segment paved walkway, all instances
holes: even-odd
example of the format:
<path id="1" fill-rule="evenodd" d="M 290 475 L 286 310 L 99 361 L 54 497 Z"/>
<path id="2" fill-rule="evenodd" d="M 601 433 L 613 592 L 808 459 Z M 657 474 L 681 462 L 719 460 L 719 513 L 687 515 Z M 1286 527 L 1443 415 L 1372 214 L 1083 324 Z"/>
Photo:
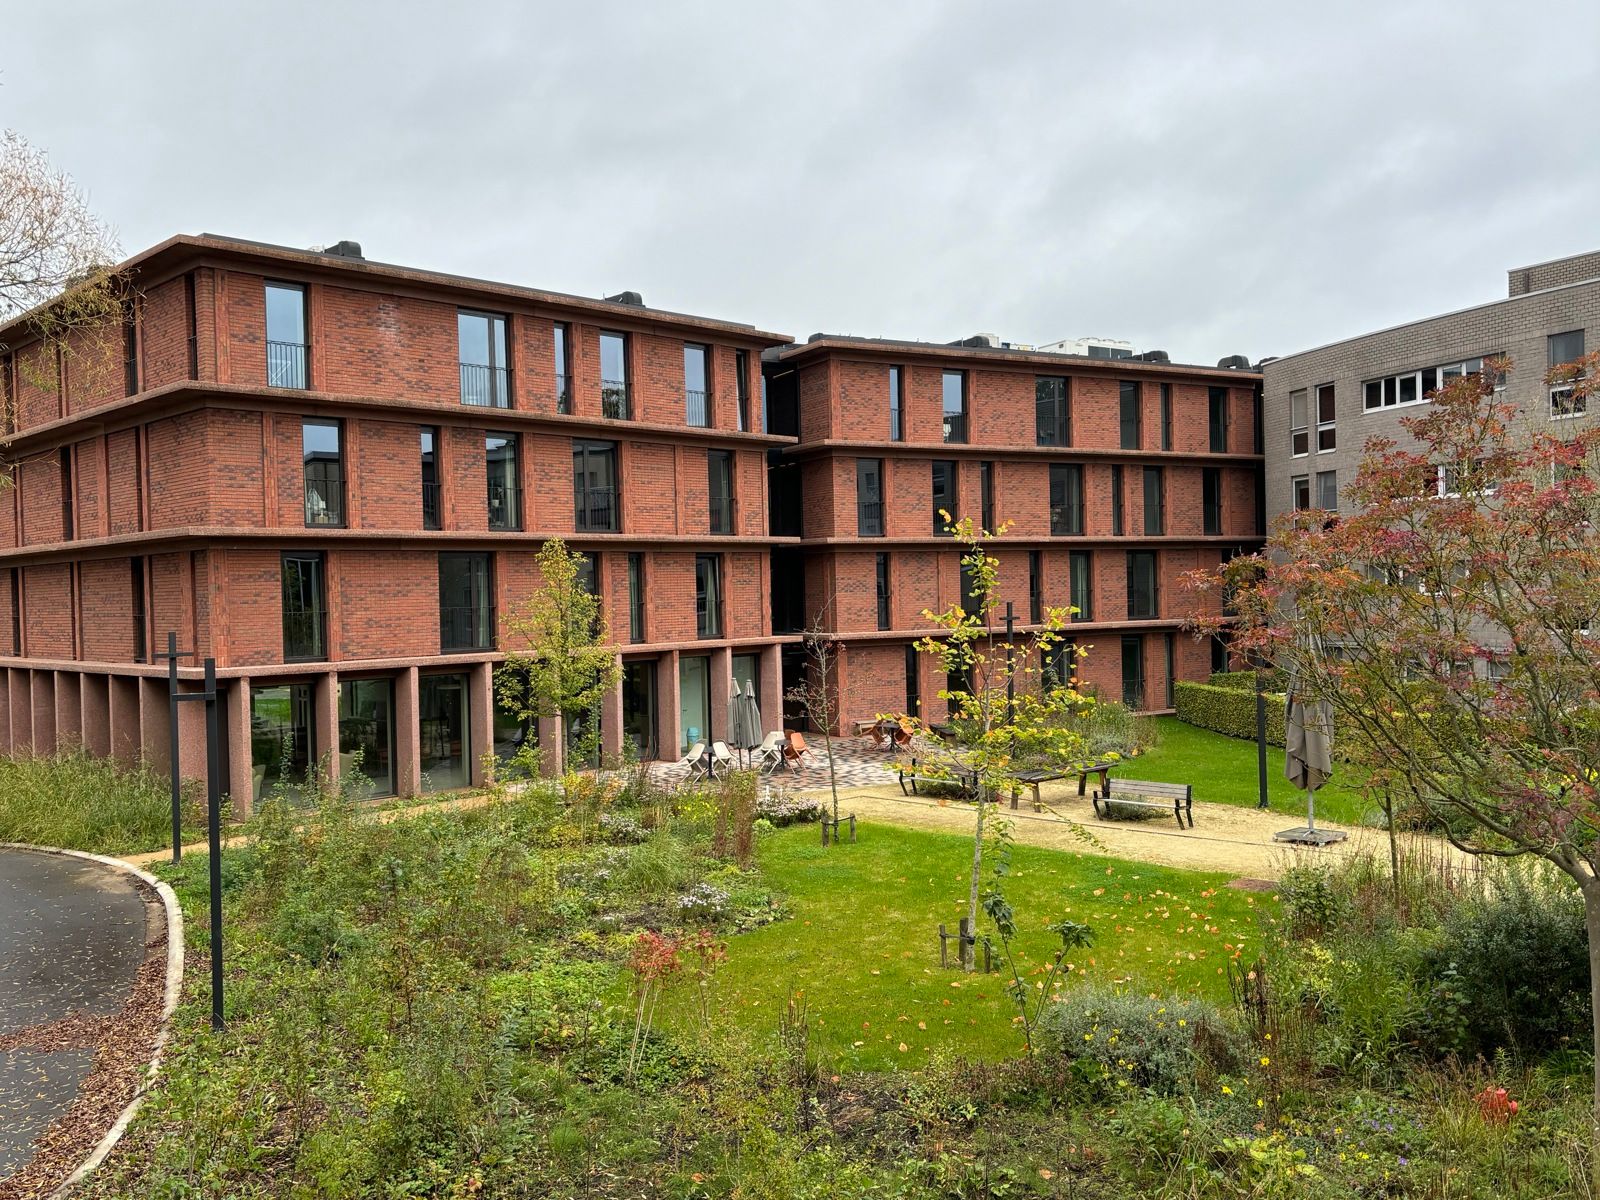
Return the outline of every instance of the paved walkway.
<path id="1" fill-rule="evenodd" d="M 130 875 L 84 859 L 0 848 L 0 1182 L 25 1166 L 33 1158 L 33 1140 L 68 1112 L 96 1062 L 97 1050 L 61 1036 L 62 1024 L 77 1017 L 111 1017 L 122 1010 L 146 956 L 146 906 Z"/>

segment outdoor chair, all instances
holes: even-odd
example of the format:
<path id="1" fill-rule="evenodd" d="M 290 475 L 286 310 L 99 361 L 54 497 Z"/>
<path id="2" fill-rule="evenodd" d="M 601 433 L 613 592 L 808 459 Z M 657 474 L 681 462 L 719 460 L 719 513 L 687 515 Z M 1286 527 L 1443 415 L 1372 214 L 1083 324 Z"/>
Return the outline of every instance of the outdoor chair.
<path id="1" fill-rule="evenodd" d="M 690 747 L 687 754 L 674 765 L 687 768 L 690 782 L 697 782 L 709 772 L 704 760 L 706 747 L 704 742 L 695 742 Z"/>
<path id="2" fill-rule="evenodd" d="M 787 730 L 783 732 L 785 739 L 782 752 L 783 758 L 792 770 L 799 770 L 803 757 L 812 754 L 803 736 L 799 731 Z"/>
<path id="3" fill-rule="evenodd" d="M 767 734 L 755 752 L 755 762 L 759 770 L 769 774 L 783 763 L 784 734 L 778 730 Z"/>
<path id="4" fill-rule="evenodd" d="M 708 770 L 713 776 L 725 773 L 737 766 L 737 760 L 724 741 L 713 741 L 711 749 L 711 756 Z"/>

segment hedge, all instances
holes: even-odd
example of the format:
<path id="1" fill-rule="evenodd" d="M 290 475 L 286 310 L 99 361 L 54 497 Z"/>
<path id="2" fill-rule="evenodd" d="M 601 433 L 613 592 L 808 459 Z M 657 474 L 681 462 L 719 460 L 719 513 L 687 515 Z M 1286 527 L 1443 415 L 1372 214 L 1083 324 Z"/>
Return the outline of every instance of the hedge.
<path id="1" fill-rule="evenodd" d="M 1209 679 L 1209 685 L 1251 692 L 1255 690 L 1255 672 L 1248 670 L 1213 672 Z M 1286 681 L 1283 674 L 1279 669 L 1273 668 L 1264 673 L 1264 689 L 1269 692 L 1283 692 L 1286 687 Z"/>
<path id="2" fill-rule="evenodd" d="M 1254 741 L 1256 734 L 1256 722 L 1253 680 L 1249 692 L 1234 686 L 1222 686 L 1181 681 L 1174 684 L 1176 716 L 1186 723 L 1227 735 Z M 1285 696 L 1281 693 L 1266 693 L 1265 698 L 1268 743 L 1280 747 L 1285 745 Z"/>

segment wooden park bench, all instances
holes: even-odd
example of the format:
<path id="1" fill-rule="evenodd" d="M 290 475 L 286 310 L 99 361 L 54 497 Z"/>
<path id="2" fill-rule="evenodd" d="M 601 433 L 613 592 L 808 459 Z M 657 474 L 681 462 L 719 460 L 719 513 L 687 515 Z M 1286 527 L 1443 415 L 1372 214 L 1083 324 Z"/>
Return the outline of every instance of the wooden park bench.
<path id="1" fill-rule="evenodd" d="M 1015 783 L 1032 790 L 1033 811 L 1040 813 L 1043 809 L 1040 792 L 1041 783 L 1064 779 L 1074 772 L 1045 769 L 1029 769 L 1012 773 L 1009 778 Z M 1011 807 L 1015 810 L 1018 806 L 1019 788 L 1012 786 Z M 1083 776 L 1080 772 L 1080 796 L 1082 793 L 1081 781 Z"/>
<path id="2" fill-rule="evenodd" d="M 1194 828 L 1192 813 L 1192 785 L 1122 779 L 1116 779 L 1114 789 L 1110 786 L 1094 791 L 1092 801 L 1097 817 L 1106 818 L 1110 804 L 1164 811 L 1170 808 L 1180 828 Z"/>
<path id="3" fill-rule="evenodd" d="M 899 783 L 904 795 L 921 794 L 918 785 L 919 781 L 940 786 L 957 787 L 963 799 L 976 799 L 978 790 L 977 772 L 963 768 L 956 768 L 951 775 L 931 775 L 918 773 L 918 760 L 912 758 L 909 763 L 898 768 Z"/>

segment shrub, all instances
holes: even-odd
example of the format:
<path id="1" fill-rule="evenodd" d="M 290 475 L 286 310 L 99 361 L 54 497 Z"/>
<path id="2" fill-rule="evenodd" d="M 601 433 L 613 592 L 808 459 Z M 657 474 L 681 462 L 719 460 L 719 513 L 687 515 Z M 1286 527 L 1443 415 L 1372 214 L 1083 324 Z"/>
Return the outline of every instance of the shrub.
<path id="1" fill-rule="evenodd" d="M 827 812 L 826 804 L 818 798 L 765 791 L 759 795 L 756 805 L 756 815 L 777 827 L 820 820 Z"/>
<path id="2" fill-rule="evenodd" d="M 0 758 L 0 840 L 99 852 L 123 852 L 156 849 L 171 842 L 170 780 L 142 766 L 129 768 L 112 761 L 77 752 L 54 757 Z M 187 839 L 204 835 L 204 794 L 191 782 L 184 787 L 182 823 Z"/>
<path id="3" fill-rule="evenodd" d="M 1160 819 L 1171 815 L 1170 811 L 1162 809 L 1152 808 L 1123 801 L 1110 797 L 1102 801 L 1102 815 L 1106 820 L 1137 822 Z"/>
<path id="4" fill-rule="evenodd" d="M 1253 690 L 1247 691 L 1231 686 L 1219 686 L 1179 681 L 1174 684 L 1176 714 L 1179 719 L 1193 725 L 1238 738 L 1254 740 L 1256 733 L 1255 703 Z M 1285 744 L 1284 695 L 1269 693 L 1266 697 L 1267 737 L 1269 744 L 1281 746 Z"/>
<path id="5" fill-rule="evenodd" d="M 1111 1091 L 1142 1087 L 1167 1096 L 1188 1091 L 1195 1086 L 1198 1066 L 1219 1069 L 1231 1067 L 1233 1038 L 1217 1010 L 1206 1002 L 1140 996 L 1087 985 L 1067 994 L 1064 999 L 1047 1007 L 1040 1021 L 1040 1044 L 1066 1058 L 1080 1081 Z M 1204 1041 L 1208 1061 L 1202 1062 L 1196 1039 Z"/>
<path id="6" fill-rule="evenodd" d="M 1082 706 L 1064 723 L 1083 737 L 1087 754 L 1097 760 L 1111 755 L 1133 756 L 1151 748 L 1155 741 L 1154 727 L 1148 719 L 1137 715 L 1120 702 L 1098 701 Z"/>
<path id="7" fill-rule="evenodd" d="M 1589 1042 L 1590 1014 L 1587 944 L 1582 900 L 1577 891 L 1545 872 L 1519 865 L 1495 874 L 1485 891 L 1444 912 L 1440 929 L 1420 947 L 1422 973 L 1433 989 L 1430 1029 L 1437 1050 L 1489 1054 L 1501 1046 L 1530 1054 L 1542 1054 Z"/>
<path id="8" fill-rule="evenodd" d="M 1208 679 L 1209 685 L 1253 693 L 1256 685 L 1256 672 L 1249 670 L 1213 672 Z M 1281 670 L 1274 668 L 1263 673 L 1263 687 L 1266 692 L 1281 694 L 1287 689 L 1287 674 Z"/>
<path id="9" fill-rule="evenodd" d="M 1278 894 L 1291 936 L 1300 938 L 1324 935 L 1339 928 L 1351 915 L 1351 896 L 1344 877 L 1345 872 L 1326 862 L 1307 862 L 1294 865 L 1285 870 L 1279 885 Z"/>

